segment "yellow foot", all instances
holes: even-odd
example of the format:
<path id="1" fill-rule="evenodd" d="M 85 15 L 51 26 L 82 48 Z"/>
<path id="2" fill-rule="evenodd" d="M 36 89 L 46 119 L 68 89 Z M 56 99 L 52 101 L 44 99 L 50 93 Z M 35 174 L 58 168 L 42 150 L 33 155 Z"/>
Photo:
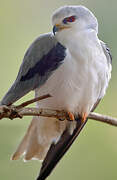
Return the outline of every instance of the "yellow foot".
<path id="1" fill-rule="evenodd" d="M 82 122 L 83 124 L 86 120 L 88 115 L 87 113 L 83 113 L 82 116 Z"/>
<path id="2" fill-rule="evenodd" d="M 67 114 L 68 117 L 67 118 L 68 121 L 74 121 L 75 119 L 74 115 L 72 115 L 74 114 L 68 111 Z"/>

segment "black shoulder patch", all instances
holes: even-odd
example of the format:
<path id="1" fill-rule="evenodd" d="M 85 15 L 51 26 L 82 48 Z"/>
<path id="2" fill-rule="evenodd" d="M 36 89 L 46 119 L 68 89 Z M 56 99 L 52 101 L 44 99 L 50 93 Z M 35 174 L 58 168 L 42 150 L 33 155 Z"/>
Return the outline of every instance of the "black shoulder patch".
<path id="1" fill-rule="evenodd" d="M 30 68 L 26 74 L 21 77 L 20 81 L 25 81 L 31 79 L 36 75 L 38 74 L 40 76 L 45 76 L 46 73 L 49 74 L 53 73 L 51 72 L 57 69 L 62 63 L 63 62 L 66 55 L 65 50 L 67 49 L 59 43 L 57 43 L 55 47 L 54 47 L 46 54 L 31 68 Z"/>

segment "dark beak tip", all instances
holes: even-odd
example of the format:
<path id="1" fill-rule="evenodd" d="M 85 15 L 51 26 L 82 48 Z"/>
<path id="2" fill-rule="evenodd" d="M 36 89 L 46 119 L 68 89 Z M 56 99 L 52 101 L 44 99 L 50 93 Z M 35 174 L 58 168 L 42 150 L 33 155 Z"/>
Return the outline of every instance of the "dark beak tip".
<path id="1" fill-rule="evenodd" d="M 58 30 L 58 29 L 55 25 L 53 28 L 53 34 L 55 35 Z"/>

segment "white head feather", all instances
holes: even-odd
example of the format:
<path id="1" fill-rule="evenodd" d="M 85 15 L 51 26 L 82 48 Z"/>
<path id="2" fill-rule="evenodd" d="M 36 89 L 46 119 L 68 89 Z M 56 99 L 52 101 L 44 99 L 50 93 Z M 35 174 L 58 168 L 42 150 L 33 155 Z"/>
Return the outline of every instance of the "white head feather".
<path id="1" fill-rule="evenodd" d="M 69 36 L 72 37 L 72 35 L 77 33 L 77 34 L 81 32 L 86 31 L 92 30 L 95 31 L 96 35 L 98 32 L 98 23 L 96 18 L 92 12 L 87 8 L 83 6 L 65 6 L 60 8 L 55 11 L 52 17 L 52 22 L 53 26 L 59 25 L 60 27 L 60 31 L 59 29 L 57 33 L 56 31 L 56 37 L 61 43 L 61 39 L 64 39 Z M 65 18 L 72 17 L 70 16 L 74 16 L 75 17 L 75 21 L 73 22 L 64 23 Z"/>

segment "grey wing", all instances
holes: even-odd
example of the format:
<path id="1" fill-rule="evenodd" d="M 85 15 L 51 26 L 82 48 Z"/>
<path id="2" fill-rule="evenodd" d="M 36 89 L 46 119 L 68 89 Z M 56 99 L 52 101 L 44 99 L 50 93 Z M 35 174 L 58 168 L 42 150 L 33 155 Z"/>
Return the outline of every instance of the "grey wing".
<path id="1" fill-rule="evenodd" d="M 109 66 L 112 64 L 112 55 L 110 49 L 107 44 L 100 40 L 100 43 L 102 47 L 104 53 L 107 59 L 107 62 Z"/>
<path id="2" fill-rule="evenodd" d="M 109 83 L 110 78 L 111 78 L 112 64 L 112 57 L 110 49 L 107 45 L 107 44 L 102 41 L 100 41 L 100 43 L 102 47 L 104 53 L 106 57 L 107 63 L 107 69 L 108 67 L 106 74 L 107 82 Z M 108 87 L 108 83 L 107 85 L 106 89 Z"/>
<path id="3" fill-rule="evenodd" d="M 107 44 L 100 40 L 100 43 L 102 48 L 107 60 L 108 70 L 108 75 L 107 73 L 108 82 L 110 80 L 112 67 L 112 55 L 110 49 L 107 45 Z M 101 100 L 101 98 L 98 98 L 91 111 L 93 112 L 96 108 L 100 102 Z"/>
<path id="4" fill-rule="evenodd" d="M 38 87 L 42 86 L 54 71 L 55 70 L 61 65 L 64 60 L 65 56 L 65 47 L 64 47 L 59 43 L 55 40 L 54 36 L 50 33 L 49 33 L 41 36 L 32 43 L 32 44 L 27 51 L 24 57 L 22 64 L 21 64 L 19 72 L 15 81 L 11 87 L 3 98 L 0 104 L 10 105 L 32 90 L 33 90 Z"/>

